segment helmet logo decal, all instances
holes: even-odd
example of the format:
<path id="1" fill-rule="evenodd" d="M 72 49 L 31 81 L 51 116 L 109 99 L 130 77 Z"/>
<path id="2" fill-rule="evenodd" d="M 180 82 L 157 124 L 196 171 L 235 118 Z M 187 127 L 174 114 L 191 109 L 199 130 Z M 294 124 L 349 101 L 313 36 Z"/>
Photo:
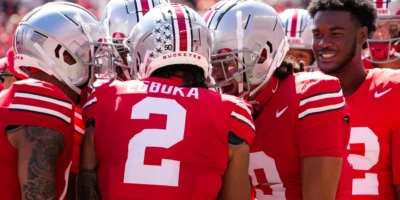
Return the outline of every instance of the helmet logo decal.
<path id="1" fill-rule="evenodd" d="M 119 32 L 115 32 L 112 34 L 112 38 L 118 38 L 116 39 L 125 38 L 126 37 L 124 33 Z"/>
<path id="2" fill-rule="evenodd" d="M 152 50 L 149 55 L 149 59 L 153 59 L 161 55 L 169 52 L 173 52 L 175 48 L 174 47 L 173 40 L 174 42 L 174 37 L 172 31 L 172 25 L 166 22 L 164 22 L 160 19 L 155 21 L 155 28 L 154 28 L 152 33 L 154 36 L 153 35 L 155 45 L 155 49 Z"/>

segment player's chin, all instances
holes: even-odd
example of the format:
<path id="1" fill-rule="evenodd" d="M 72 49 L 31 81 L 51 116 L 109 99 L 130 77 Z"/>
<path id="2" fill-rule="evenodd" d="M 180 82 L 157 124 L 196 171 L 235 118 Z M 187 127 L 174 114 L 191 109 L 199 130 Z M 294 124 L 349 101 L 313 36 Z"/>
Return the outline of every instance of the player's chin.
<path id="1" fill-rule="evenodd" d="M 322 72 L 326 74 L 329 74 L 335 72 L 338 67 L 336 62 L 318 62 L 318 69 Z"/>

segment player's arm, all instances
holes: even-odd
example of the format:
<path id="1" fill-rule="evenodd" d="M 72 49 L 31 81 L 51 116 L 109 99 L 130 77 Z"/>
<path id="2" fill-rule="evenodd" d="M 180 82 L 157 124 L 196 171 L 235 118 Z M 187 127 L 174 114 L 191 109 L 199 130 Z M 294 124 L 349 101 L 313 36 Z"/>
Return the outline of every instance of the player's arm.
<path id="1" fill-rule="evenodd" d="M 340 177 L 342 165 L 342 158 L 336 157 L 306 157 L 301 160 L 302 178 L 302 194 L 304 200 L 316 200 L 320 199 L 333 200 L 335 199 Z"/>
<path id="2" fill-rule="evenodd" d="M 338 81 L 330 80 L 323 80 L 317 84 L 310 86 L 301 100 L 299 106 L 298 118 L 295 131 L 296 139 L 300 152 L 301 164 L 302 195 L 304 200 L 335 200 L 344 164 L 346 164 L 347 148 L 349 138 L 350 130 L 348 114 L 348 110 Z M 343 171 L 345 175 L 348 171 Z M 348 179 L 350 185 L 351 178 Z"/>
<path id="3" fill-rule="evenodd" d="M 223 182 L 222 187 L 219 194 L 219 200 L 249 200 L 251 193 L 251 185 L 250 180 L 248 174 L 249 161 L 249 157 L 250 149 L 248 144 L 242 139 L 238 137 L 231 131 L 228 136 L 230 145 L 229 150 L 229 161 L 228 166 L 223 178 Z"/>
<path id="4" fill-rule="evenodd" d="M 97 178 L 97 174 L 98 162 L 96 157 L 93 139 L 95 129 L 94 128 L 94 121 L 88 121 L 85 132 L 83 138 L 81 146 L 80 168 L 78 178 L 78 199 L 83 200 L 88 200 L 86 199 L 95 200 L 100 200 L 101 196 L 98 184 Z"/>
<path id="5" fill-rule="evenodd" d="M 76 190 L 77 174 L 72 172 L 69 173 L 68 185 L 66 197 L 66 200 L 75 200 L 77 199 L 76 194 L 77 193 Z"/>
<path id="6" fill-rule="evenodd" d="M 18 173 L 22 197 L 23 200 L 50 199 L 56 199 L 56 174 L 57 162 L 64 149 L 65 143 L 64 136 L 54 130 L 46 128 L 34 126 L 24 126 L 22 127 L 12 128 L 7 131 L 7 136 L 10 142 L 18 151 Z"/>
<path id="7" fill-rule="evenodd" d="M 223 182 L 218 199 L 223 200 L 248 200 L 251 195 L 251 185 L 248 173 L 250 152 L 250 146 L 255 135 L 255 126 L 251 115 L 252 113 L 250 105 L 240 99 L 234 107 L 229 117 L 230 131 L 228 135 L 229 151 L 229 160 L 226 172 L 223 178 Z"/>
<path id="8" fill-rule="evenodd" d="M 310 136 L 317 134 L 323 135 L 332 134 L 332 136 L 327 136 L 327 140 L 314 140 L 314 142 L 308 144 L 310 145 L 321 142 L 326 145 L 326 148 L 322 148 L 318 151 L 315 151 L 315 155 L 311 154 L 302 158 L 301 163 L 302 189 L 303 199 L 308 200 L 316 200 L 320 199 L 333 200 L 335 199 L 341 175 L 343 163 L 343 158 L 340 151 L 345 151 L 344 137 L 334 137 L 334 135 L 344 136 L 348 134 L 349 128 L 348 123 L 342 119 L 338 119 L 323 123 L 309 130 L 304 135 L 308 134 Z M 312 138 L 308 138 L 305 135 L 303 139 L 306 139 L 312 141 Z M 332 129 L 326 133 L 325 129 Z"/>

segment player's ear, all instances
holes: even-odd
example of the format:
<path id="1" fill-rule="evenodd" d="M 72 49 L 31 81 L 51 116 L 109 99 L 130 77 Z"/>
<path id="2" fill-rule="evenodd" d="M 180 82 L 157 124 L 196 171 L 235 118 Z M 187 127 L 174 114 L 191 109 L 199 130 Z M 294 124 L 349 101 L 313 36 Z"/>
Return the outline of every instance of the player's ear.
<path id="1" fill-rule="evenodd" d="M 362 26 L 364 27 L 359 28 L 357 34 L 358 43 L 361 45 L 365 44 L 365 43 L 368 38 L 368 28 L 366 26 Z"/>

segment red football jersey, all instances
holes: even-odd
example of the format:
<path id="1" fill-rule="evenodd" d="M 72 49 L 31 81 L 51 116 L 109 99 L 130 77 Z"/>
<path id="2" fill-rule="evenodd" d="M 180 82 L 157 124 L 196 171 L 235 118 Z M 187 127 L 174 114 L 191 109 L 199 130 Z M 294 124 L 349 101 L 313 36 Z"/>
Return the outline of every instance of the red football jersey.
<path id="1" fill-rule="evenodd" d="M 168 200 L 207 199 L 216 199 L 222 184 L 222 177 L 226 171 L 229 156 L 228 133 L 231 131 L 251 145 L 254 134 L 254 125 L 248 105 L 242 100 L 235 97 L 222 95 L 207 89 L 177 87 L 183 84 L 182 80 L 170 79 L 151 78 L 141 81 L 133 81 L 107 83 L 95 89 L 83 110 L 84 121 L 95 118 L 95 133 L 94 140 L 96 155 L 99 162 L 98 174 L 98 182 L 103 199 L 123 200 L 128 199 L 164 199 Z"/>
<path id="2" fill-rule="evenodd" d="M 255 120 L 256 128 L 256 136 L 251 147 L 250 166 L 249 172 L 252 178 L 252 182 L 256 189 L 256 196 L 257 200 L 274 199 L 302 200 L 301 174 L 301 158 L 315 156 L 324 156 L 343 157 L 342 173 L 336 199 L 346 200 L 351 198 L 351 167 L 347 161 L 348 153 L 346 148 L 349 142 L 350 126 L 348 122 L 348 111 L 338 79 L 323 74 L 319 72 L 312 73 L 301 73 L 289 76 L 283 81 L 272 83 L 257 96 L 256 100 L 260 105 L 265 107 Z"/>
<path id="3" fill-rule="evenodd" d="M 73 154 L 72 161 L 71 172 L 76 173 L 76 175 L 79 171 L 80 155 L 80 148 L 83 137 L 84 132 L 85 128 L 82 118 L 82 112 L 81 108 L 77 107 L 75 107 L 74 126 L 75 127 L 74 144 Z"/>
<path id="4" fill-rule="evenodd" d="M 8 199 L 16 200 L 21 199 L 21 194 L 20 185 L 18 179 L 18 150 L 12 146 L 7 138 L 5 131 L 7 126 L 36 126 L 43 127 L 55 130 L 64 136 L 65 142 L 65 148 L 58 161 L 57 172 L 57 199 L 64 199 L 67 189 L 68 176 L 71 163 L 73 146 L 74 132 L 74 124 L 73 120 L 74 112 L 74 103 L 58 88 L 51 84 L 36 80 L 29 79 L 20 81 L 14 83 L 11 88 L 0 93 L 0 116 L 2 116 L 0 122 L 0 171 L 2 175 L 0 183 L 0 189 L 1 199 Z"/>
<path id="5" fill-rule="evenodd" d="M 384 200 L 394 200 L 395 196 L 393 188 L 394 184 L 400 184 L 400 120 L 399 116 L 400 110 L 398 99 L 400 99 L 400 72 L 396 70 L 384 69 L 372 69 L 368 71 L 366 79 L 354 94 L 346 98 L 351 114 L 351 133 L 349 149 L 349 161 L 353 166 L 354 171 L 353 188 L 353 199 L 358 200 L 373 200 L 377 199 Z"/>

